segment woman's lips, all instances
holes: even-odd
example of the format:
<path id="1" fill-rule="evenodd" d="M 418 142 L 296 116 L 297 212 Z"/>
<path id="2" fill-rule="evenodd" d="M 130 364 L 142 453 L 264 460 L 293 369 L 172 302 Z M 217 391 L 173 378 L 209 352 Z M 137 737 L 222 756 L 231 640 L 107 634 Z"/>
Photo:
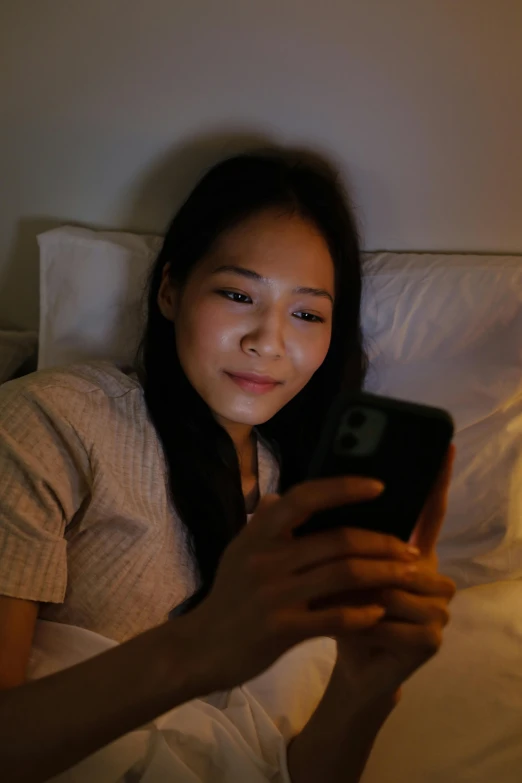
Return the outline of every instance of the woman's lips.
<path id="1" fill-rule="evenodd" d="M 224 372 L 232 381 L 242 389 L 245 391 L 256 394 L 263 394 L 272 390 L 282 382 L 273 379 L 268 376 L 258 375 L 251 373 L 242 373 L 238 374 L 229 372 Z"/>

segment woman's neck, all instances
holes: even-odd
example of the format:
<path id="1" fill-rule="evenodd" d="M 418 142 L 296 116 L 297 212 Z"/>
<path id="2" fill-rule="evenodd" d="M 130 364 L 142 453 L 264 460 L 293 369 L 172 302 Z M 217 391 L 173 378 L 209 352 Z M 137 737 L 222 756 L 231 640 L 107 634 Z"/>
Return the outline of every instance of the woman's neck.
<path id="1" fill-rule="evenodd" d="M 254 431 L 252 432 L 249 444 L 239 456 L 242 490 L 245 501 L 247 514 L 252 513 L 257 505 L 259 498 L 258 463 L 257 454 L 257 442 Z"/>
<path id="2" fill-rule="evenodd" d="M 241 464 L 243 473 L 243 468 L 250 465 L 250 460 L 255 442 L 255 434 L 252 426 L 223 420 L 219 417 L 216 417 L 217 421 L 226 431 L 231 438 L 233 442 Z"/>
<path id="3" fill-rule="evenodd" d="M 239 424 L 227 423 L 222 424 L 232 439 L 237 452 L 240 468 L 242 488 L 243 494 L 247 503 L 247 511 L 249 512 L 251 508 L 255 507 L 258 497 L 258 476 L 257 453 L 257 441 L 255 433 L 252 427 Z"/>
<path id="4" fill-rule="evenodd" d="M 244 483 L 252 483 L 254 480 L 257 481 L 257 442 L 254 431 L 252 429 L 247 437 L 234 442 L 238 456 L 242 481 Z"/>

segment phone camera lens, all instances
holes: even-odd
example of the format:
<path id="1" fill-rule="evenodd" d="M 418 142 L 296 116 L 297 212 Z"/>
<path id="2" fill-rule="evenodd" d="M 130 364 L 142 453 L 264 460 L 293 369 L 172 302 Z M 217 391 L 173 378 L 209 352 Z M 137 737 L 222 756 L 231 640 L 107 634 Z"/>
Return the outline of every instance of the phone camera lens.
<path id="1" fill-rule="evenodd" d="M 358 440 L 356 436 L 352 434 L 347 434 L 342 437 L 340 441 L 340 446 L 343 451 L 349 451 L 355 447 L 358 443 Z"/>
<path id="2" fill-rule="evenodd" d="M 347 422 L 348 426 L 354 429 L 358 429 L 365 423 L 366 419 L 365 414 L 360 411 L 353 411 L 348 417 Z"/>

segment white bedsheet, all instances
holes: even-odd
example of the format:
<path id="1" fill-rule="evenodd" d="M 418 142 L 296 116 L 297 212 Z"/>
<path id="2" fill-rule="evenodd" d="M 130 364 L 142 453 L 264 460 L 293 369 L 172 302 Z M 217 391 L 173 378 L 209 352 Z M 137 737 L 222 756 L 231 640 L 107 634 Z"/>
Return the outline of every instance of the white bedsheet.
<path id="1" fill-rule="evenodd" d="M 364 783 L 516 783 L 522 782 L 522 582 L 517 581 L 472 587 L 457 594 L 442 652 L 405 684 L 402 701 L 380 733 L 363 779 Z M 181 706 L 155 721 L 154 725 L 129 734 L 55 779 L 61 783 L 139 783 L 197 783 L 233 781 L 281 783 L 289 780 L 285 766 L 285 742 L 305 724 L 320 699 L 333 665 L 335 650 L 332 640 L 319 639 L 292 650 L 261 676 L 228 694 L 219 694 Z M 42 676 L 109 647 L 114 643 L 81 629 L 41 622 L 38 627 L 31 665 L 31 677 Z M 124 776 L 132 768 L 132 778 Z"/>
<path id="2" fill-rule="evenodd" d="M 418 783 L 522 783 L 522 581 L 492 583 L 467 589 L 457 594 L 452 607 L 452 621 L 446 632 L 445 642 L 438 656 L 416 674 L 405 688 L 402 702 L 381 730 L 362 783 Z"/>
<path id="3" fill-rule="evenodd" d="M 335 654 L 335 645 L 331 639 L 317 639 L 290 652 L 261 676 L 239 688 L 191 701 L 161 716 L 152 723 L 119 739 L 53 780 L 57 783 L 188 783 L 223 783 L 233 781 L 244 783 L 290 783 L 286 762 L 286 743 L 306 722 L 320 699 L 328 680 Z M 30 663 L 29 678 L 33 679 L 53 673 L 113 647 L 115 642 L 80 628 L 46 621 L 38 621 Z"/>

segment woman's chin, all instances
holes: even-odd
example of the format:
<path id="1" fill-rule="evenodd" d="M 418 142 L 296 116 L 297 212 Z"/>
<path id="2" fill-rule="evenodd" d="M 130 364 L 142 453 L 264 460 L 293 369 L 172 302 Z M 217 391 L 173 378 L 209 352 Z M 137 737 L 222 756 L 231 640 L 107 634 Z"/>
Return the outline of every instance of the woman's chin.
<path id="1" fill-rule="evenodd" d="M 264 414 L 255 412 L 246 413 L 244 412 L 230 412 L 226 415 L 217 414 L 218 421 L 229 423 L 236 426 L 250 427 L 252 428 L 263 424 L 271 419 L 277 412 L 278 411 L 265 412 Z"/>
<path id="2" fill-rule="evenodd" d="M 217 406 L 211 409 L 213 409 L 218 420 L 222 422 L 228 422 L 236 426 L 255 427 L 265 423 L 275 416 L 285 403 L 277 404 L 273 400 L 270 405 L 268 400 L 254 399 L 256 400 L 241 401 L 242 404 Z"/>

